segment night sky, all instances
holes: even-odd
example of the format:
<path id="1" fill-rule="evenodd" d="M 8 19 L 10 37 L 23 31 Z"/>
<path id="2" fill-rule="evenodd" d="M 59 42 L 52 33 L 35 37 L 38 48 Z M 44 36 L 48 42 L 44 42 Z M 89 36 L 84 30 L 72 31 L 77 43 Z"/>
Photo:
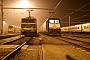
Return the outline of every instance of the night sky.
<path id="1" fill-rule="evenodd" d="M 69 15 L 71 17 L 70 22 L 71 20 L 71 25 L 79 24 L 84 23 L 90 22 L 90 0 L 62 0 L 60 4 L 54 12 L 54 17 L 59 18 L 60 18 L 61 22 L 61 26 L 63 27 L 64 26 L 68 26 L 68 22 L 69 18 L 68 19 Z M 28 15 L 28 11 L 26 11 L 30 9 L 4 9 L 4 19 L 6 22 L 8 27 L 8 25 L 14 25 L 21 26 L 21 18 L 29 16 Z M 41 8 L 54 9 L 56 5 L 57 5 L 60 0 L 27 0 L 29 4 L 29 7 L 27 8 Z M 49 17 L 50 17 L 50 13 L 48 13 L 54 10 L 47 10 L 37 9 L 33 9 L 32 13 L 31 11 L 31 16 L 35 16 L 33 17 L 37 18 L 38 28 L 41 26 L 48 16 Z M 9 8 L 7 7 L 12 8 L 10 7 L 17 8 L 23 8 L 21 7 L 23 6 L 18 3 L 22 0 L 3 0 L 3 5 L 5 8 Z M 25 5 L 24 3 L 23 5 Z"/>

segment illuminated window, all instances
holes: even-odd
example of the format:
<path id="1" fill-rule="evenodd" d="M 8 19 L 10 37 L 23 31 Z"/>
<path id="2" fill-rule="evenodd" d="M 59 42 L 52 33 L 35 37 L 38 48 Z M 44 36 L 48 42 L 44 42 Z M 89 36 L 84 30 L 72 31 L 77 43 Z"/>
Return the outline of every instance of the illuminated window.
<path id="1" fill-rule="evenodd" d="M 49 23 L 54 23 L 54 20 L 49 20 Z"/>
<path id="2" fill-rule="evenodd" d="M 55 20 L 55 23 L 59 23 L 59 20 Z"/>

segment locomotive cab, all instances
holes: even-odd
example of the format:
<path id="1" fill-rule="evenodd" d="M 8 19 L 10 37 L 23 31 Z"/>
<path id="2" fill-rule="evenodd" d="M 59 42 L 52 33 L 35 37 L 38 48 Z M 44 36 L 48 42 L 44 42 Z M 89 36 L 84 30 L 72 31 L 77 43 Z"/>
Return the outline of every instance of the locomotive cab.
<path id="1" fill-rule="evenodd" d="M 49 35 L 61 35 L 61 31 L 60 24 L 60 20 L 57 18 L 49 18 L 48 20 L 47 18 L 46 26 L 47 24 L 46 29 Z"/>

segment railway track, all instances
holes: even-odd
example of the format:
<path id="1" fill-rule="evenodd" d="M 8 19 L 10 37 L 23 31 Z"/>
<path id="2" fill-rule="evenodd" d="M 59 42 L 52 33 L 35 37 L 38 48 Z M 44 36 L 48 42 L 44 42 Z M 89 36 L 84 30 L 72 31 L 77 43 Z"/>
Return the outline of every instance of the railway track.
<path id="1" fill-rule="evenodd" d="M 82 38 L 86 39 L 90 39 L 90 37 L 89 36 L 81 35 L 82 36 L 78 35 L 69 35 L 72 37 Z"/>
<path id="2" fill-rule="evenodd" d="M 62 38 L 70 39 L 71 40 L 84 43 L 90 44 L 90 42 L 88 38 L 86 41 L 86 39 L 73 37 L 71 36 L 62 36 Z"/>
<path id="3" fill-rule="evenodd" d="M 2 45 L 11 43 L 23 38 L 24 38 L 24 36 L 20 37 L 21 36 L 17 36 L 15 37 L 9 38 L 0 40 L 0 44 Z"/>
<path id="4" fill-rule="evenodd" d="M 20 53 L 19 51 L 18 55 L 17 55 L 11 60 L 41 60 L 42 54 L 42 47 L 39 45 L 30 45 L 26 48 L 28 49 L 24 49 L 20 50 Z"/>
<path id="5" fill-rule="evenodd" d="M 90 51 L 90 42 L 82 41 L 80 40 L 67 37 L 57 37 L 55 38 L 61 40 L 70 44 L 81 48 L 87 51 Z"/>
<path id="6" fill-rule="evenodd" d="M 90 35 L 84 34 L 74 34 L 70 33 L 72 34 L 68 33 L 70 34 L 64 34 L 64 36 L 68 36 L 75 37 L 79 38 L 90 39 Z"/>
<path id="7" fill-rule="evenodd" d="M 12 41 L 5 43 L 7 45 L 19 45 L 26 41 L 30 40 L 31 37 L 23 37 L 23 38 L 16 40 L 12 42 Z"/>
<path id="8" fill-rule="evenodd" d="M 17 35 L 0 35 L 0 39 L 3 39 L 12 37 L 19 36 Z"/>
<path id="9" fill-rule="evenodd" d="M 1 59 L 0 60 L 9 60 L 13 58 L 14 58 L 14 56 L 18 54 L 21 49 L 26 43 L 32 39 L 32 38 L 33 37 L 29 38 L 30 39 L 26 41 L 21 44 L 15 49 L 10 52 L 8 52 L 6 56 L 4 54 L 5 57 Z M 8 55 L 8 53 L 9 53 L 9 54 Z"/>

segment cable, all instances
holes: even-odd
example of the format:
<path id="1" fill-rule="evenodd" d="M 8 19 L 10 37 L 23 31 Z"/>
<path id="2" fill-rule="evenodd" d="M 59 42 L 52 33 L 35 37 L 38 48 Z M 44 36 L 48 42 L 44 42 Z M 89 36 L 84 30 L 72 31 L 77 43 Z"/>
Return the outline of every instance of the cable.
<path id="1" fill-rule="evenodd" d="M 77 19 L 90 15 L 90 13 L 85 15 L 72 19 L 72 20 L 76 20 Z"/>
<path id="2" fill-rule="evenodd" d="M 81 0 L 83 1 L 79 2 L 79 4 L 76 4 L 78 5 L 71 8 L 75 8 L 81 5 L 85 0 Z M 76 10 L 74 9 L 66 9 L 70 11 L 72 10 Z M 81 11 L 89 11 L 87 10 L 78 10 Z M 82 14 L 84 12 L 81 13 L 76 15 L 76 16 Z"/>
<path id="3" fill-rule="evenodd" d="M 79 8 L 73 12 L 72 12 L 69 14 L 61 18 L 62 19 L 72 14 L 85 7 L 90 4 L 90 3 L 87 4 Z"/>
<path id="4" fill-rule="evenodd" d="M 59 2 L 55 7 L 53 11 L 54 12 L 58 6 L 59 6 L 62 1 L 62 0 L 59 1 Z"/>
<path id="5" fill-rule="evenodd" d="M 81 5 L 85 0 L 83 0 L 78 4 L 76 4 L 78 5 L 72 8 L 75 8 Z"/>
<path id="6" fill-rule="evenodd" d="M 84 11 L 90 11 L 90 10 L 78 10 L 83 12 L 76 14 L 76 16 L 80 16 L 79 15 L 84 13 Z M 84 2 L 87 0 L 83 0 L 78 4 L 76 4 L 78 5 L 72 8 L 75 8 L 79 6 Z M 67 9 L 70 10 L 76 10 L 74 9 Z M 75 17 L 75 16 L 74 15 L 74 17 Z"/>
<path id="7" fill-rule="evenodd" d="M 62 1 L 63 0 L 60 0 L 55 7 L 52 12 L 48 12 L 51 13 L 51 17 L 50 15 L 51 18 L 54 12 L 60 4 Z"/>

